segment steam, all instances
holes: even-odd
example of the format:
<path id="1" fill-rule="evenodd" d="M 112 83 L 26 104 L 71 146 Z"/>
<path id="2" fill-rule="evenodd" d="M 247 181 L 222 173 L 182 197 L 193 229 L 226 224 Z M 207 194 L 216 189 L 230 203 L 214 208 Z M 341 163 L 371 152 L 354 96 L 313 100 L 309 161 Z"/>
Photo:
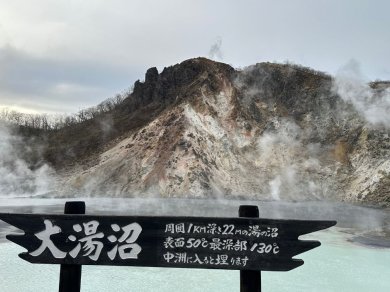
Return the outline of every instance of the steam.
<path id="1" fill-rule="evenodd" d="M 277 175 L 273 180 L 269 182 L 270 189 L 270 193 L 273 199 L 278 201 L 279 199 L 280 201 L 280 191 L 282 184 L 282 180 L 280 175 Z"/>
<path id="2" fill-rule="evenodd" d="M 209 53 L 209 58 L 213 60 L 223 60 L 223 56 L 221 48 L 222 46 L 222 38 L 220 37 L 218 37 L 215 42 L 210 48 Z"/>
<path id="3" fill-rule="evenodd" d="M 107 140 L 112 133 L 114 129 L 114 121 L 111 115 L 105 115 L 105 116 L 98 120 L 99 126 L 102 132 L 102 138 L 103 140 Z"/>
<path id="4" fill-rule="evenodd" d="M 0 123 L 0 197 L 8 197 L 33 196 L 44 195 L 52 191 L 54 171 L 46 164 L 40 166 L 32 169 L 25 160 L 21 158 L 22 153 L 31 153 L 32 150 L 27 146 L 19 136 L 14 135 L 6 125 Z"/>
<path id="5" fill-rule="evenodd" d="M 345 101 L 352 104 L 359 113 L 370 123 L 374 125 L 381 125 L 386 127 L 390 127 L 390 89 L 388 88 L 379 92 L 374 90 L 365 82 L 360 70 L 359 65 L 356 61 L 351 60 L 348 64 L 341 68 L 334 80 L 333 90 Z"/>
<path id="6" fill-rule="evenodd" d="M 320 147 L 316 144 L 307 144 L 303 143 L 304 131 L 293 121 L 285 118 L 279 119 L 274 118 L 273 123 L 274 130 L 266 132 L 260 136 L 257 142 L 257 150 L 259 154 L 258 161 L 262 167 L 266 167 L 267 172 L 271 173 L 271 177 L 268 181 L 268 192 L 273 200 L 291 199 L 300 199 L 304 198 L 315 199 L 320 199 L 329 191 L 326 185 L 321 185 L 319 182 L 323 173 L 322 167 L 320 161 L 317 157 L 320 152 Z"/>

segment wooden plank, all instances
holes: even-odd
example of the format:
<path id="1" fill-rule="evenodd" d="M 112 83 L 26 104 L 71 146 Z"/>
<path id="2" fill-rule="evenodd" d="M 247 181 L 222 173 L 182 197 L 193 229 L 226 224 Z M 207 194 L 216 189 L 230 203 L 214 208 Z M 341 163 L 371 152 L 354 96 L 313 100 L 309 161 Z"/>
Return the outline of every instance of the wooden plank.
<path id="1" fill-rule="evenodd" d="M 59 292 L 80 292 L 81 286 L 81 282 L 82 266 L 75 264 L 61 264 L 60 271 Z M 64 214 L 85 214 L 86 207 L 85 202 L 66 202 L 64 210 Z"/>
<path id="2" fill-rule="evenodd" d="M 261 271 L 251 270 L 241 270 L 240 273 L 240 292 L 261 292 Z M 239 208 L 239 217 L 243 217 L 258 218 L 259 216 L 259 210 L 257 206 L 247 205 L 241 205 Z"/>
<path id="3" fill-rule="evenodd" d="M 26 248 L 27 252 L 20 254 L 20 257 L 32 263 L 86 265 L 110 265 L 164 267 L 248 270 L 287 271 L 302 265 L 304 261 L 293 259 L 291 257 L 321 245 L 318 241 L 297 240 L 300 235 L 327 228 L 336 224 L 336 221 L 277 220 L 273 219 L 245 218 L 185 217 L 107 216 L 79 215 L 11 214 L 2 213 L 0 219 L 23 230 L 25 235 L 7 235 L 8 239 Z"/>

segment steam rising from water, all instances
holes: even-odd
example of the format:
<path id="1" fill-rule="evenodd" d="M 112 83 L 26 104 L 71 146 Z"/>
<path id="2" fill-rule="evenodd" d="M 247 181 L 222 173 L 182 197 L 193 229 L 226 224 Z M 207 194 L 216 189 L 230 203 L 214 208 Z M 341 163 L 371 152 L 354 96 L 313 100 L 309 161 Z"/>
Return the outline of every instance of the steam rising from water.
<path id="1" fill-rule="evenodd" d="M 31 168 L 25 160 L 21 158 L 22 153 L 31 153 L 29 146 L 24 144 L 23 140 L 19 137 L 13 134 L 9 128 L 0 122 L 0 197 L 8 197 L 31 196 L 42 195 L 48 193 L 51 189 L 54 171 L 46 163 L 34 169 Z"/>

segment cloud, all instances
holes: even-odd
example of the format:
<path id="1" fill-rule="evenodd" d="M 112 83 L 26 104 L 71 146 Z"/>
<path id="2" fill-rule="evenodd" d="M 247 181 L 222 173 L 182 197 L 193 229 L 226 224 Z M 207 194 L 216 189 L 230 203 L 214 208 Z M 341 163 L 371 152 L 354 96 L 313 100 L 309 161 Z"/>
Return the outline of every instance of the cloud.
<path id="1" fill-rule="evenodd" d="M 84 0 L 37 0 L 33 1 L 17 0 L 10 1 L 0 0 L 0 47 L 3 53 L 10 46 L 15 52 L 8 52 L 7 59 L 2 59 L 0 77 L 7 80 L 7 84 L 0 84 L 0 104 L 12 104 L 11 100 L 24 104 L 28 101 L 42 108 L 73 109 L 96 104 L 114 93 L 130 87 L 135 80 L 142 79 L 147 68 L 155 66 L 161 69 L 189 58 L 207 55 L 207 48 L 213 43 L 209 56 L 242 67 L 262 61 L 282 61 L 286 59 L 327 72 L 334 73 L 339 64 L 354 52 L 354 57 L 364 61 L 372 78 L 388 78 L 390 43 L 386 29 L 390 26 L 389 1 L 380 1 L 374 5 L 369 1 L 357 2 L 352 0 L 338 1 L 318 1 L 302 0 L 302 6 L 290 1 L 249 1 L 244 5 L 237 1 L 190 1 L 168 0 L 164 1 Z M 65 84 L 78 89 L 65 95 L 55 92 L 58 84 Z M 216 35 L 223 35 L 223 57 L 221 51 L 222 40 L 215 41 Z M 80 86 L 86 89 L 87 93 L 79 92 Z M 5 69 L 4 65 L 8 60 L 10 65 Z"/>
<path id="2" fill-rule="evenodd" d="M 380 125 L 390 127 L 390 87 L 380 92 L 378 92 L 371 88 L 364 78 L 360 70 L 360 66 L 358 62 L 354 60 L 352 60 L 341 68 L 334 79 L 333 90 L 345 101 L 352 104 L 359 113 L 370 123 L 374 125 Z"/>
<path id="3" fill-rule="evenodd" d="M 27 53 L 16 49 L 10 46 L 0 48 L 0 102 L 2 106 L 17 107 L 56 112 L 75 111 L 83 107 L 88 107 L 96 104 L 98 100 L 103 100 L 131 86 L 132 73 L 128 70 L 106 64 L 83 61 L 64 61 L 48 58 L 41 58 L 30 55 Z"/>

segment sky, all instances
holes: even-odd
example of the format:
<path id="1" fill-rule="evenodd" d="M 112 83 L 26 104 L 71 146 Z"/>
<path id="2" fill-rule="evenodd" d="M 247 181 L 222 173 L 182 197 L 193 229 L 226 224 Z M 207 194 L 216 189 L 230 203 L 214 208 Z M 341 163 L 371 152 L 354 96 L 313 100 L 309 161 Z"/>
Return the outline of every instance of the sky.
<path id="1" fill-rule="evenodd" d="M 0 0 L 0 107 L 35 113 L 73 113 L 83 108 L 93 106 L 110 97 L 129 89 L 137 79 L 143 79 L 147 69 L 156 66 L 159 70 L 193 57 L 203 56 L 227 63 L 239 68 L 265 61 L 278 62 L 292 62 L 337 75 L 338 70 L 352 60 L 358 63 L 366 80 L 390 80 L 390 16 L 390 1 L 368 0 L 245 0 L 239 1 L 205 0 L 189 1 L 181 0 L 141 1 L 109 0 Z"/>

